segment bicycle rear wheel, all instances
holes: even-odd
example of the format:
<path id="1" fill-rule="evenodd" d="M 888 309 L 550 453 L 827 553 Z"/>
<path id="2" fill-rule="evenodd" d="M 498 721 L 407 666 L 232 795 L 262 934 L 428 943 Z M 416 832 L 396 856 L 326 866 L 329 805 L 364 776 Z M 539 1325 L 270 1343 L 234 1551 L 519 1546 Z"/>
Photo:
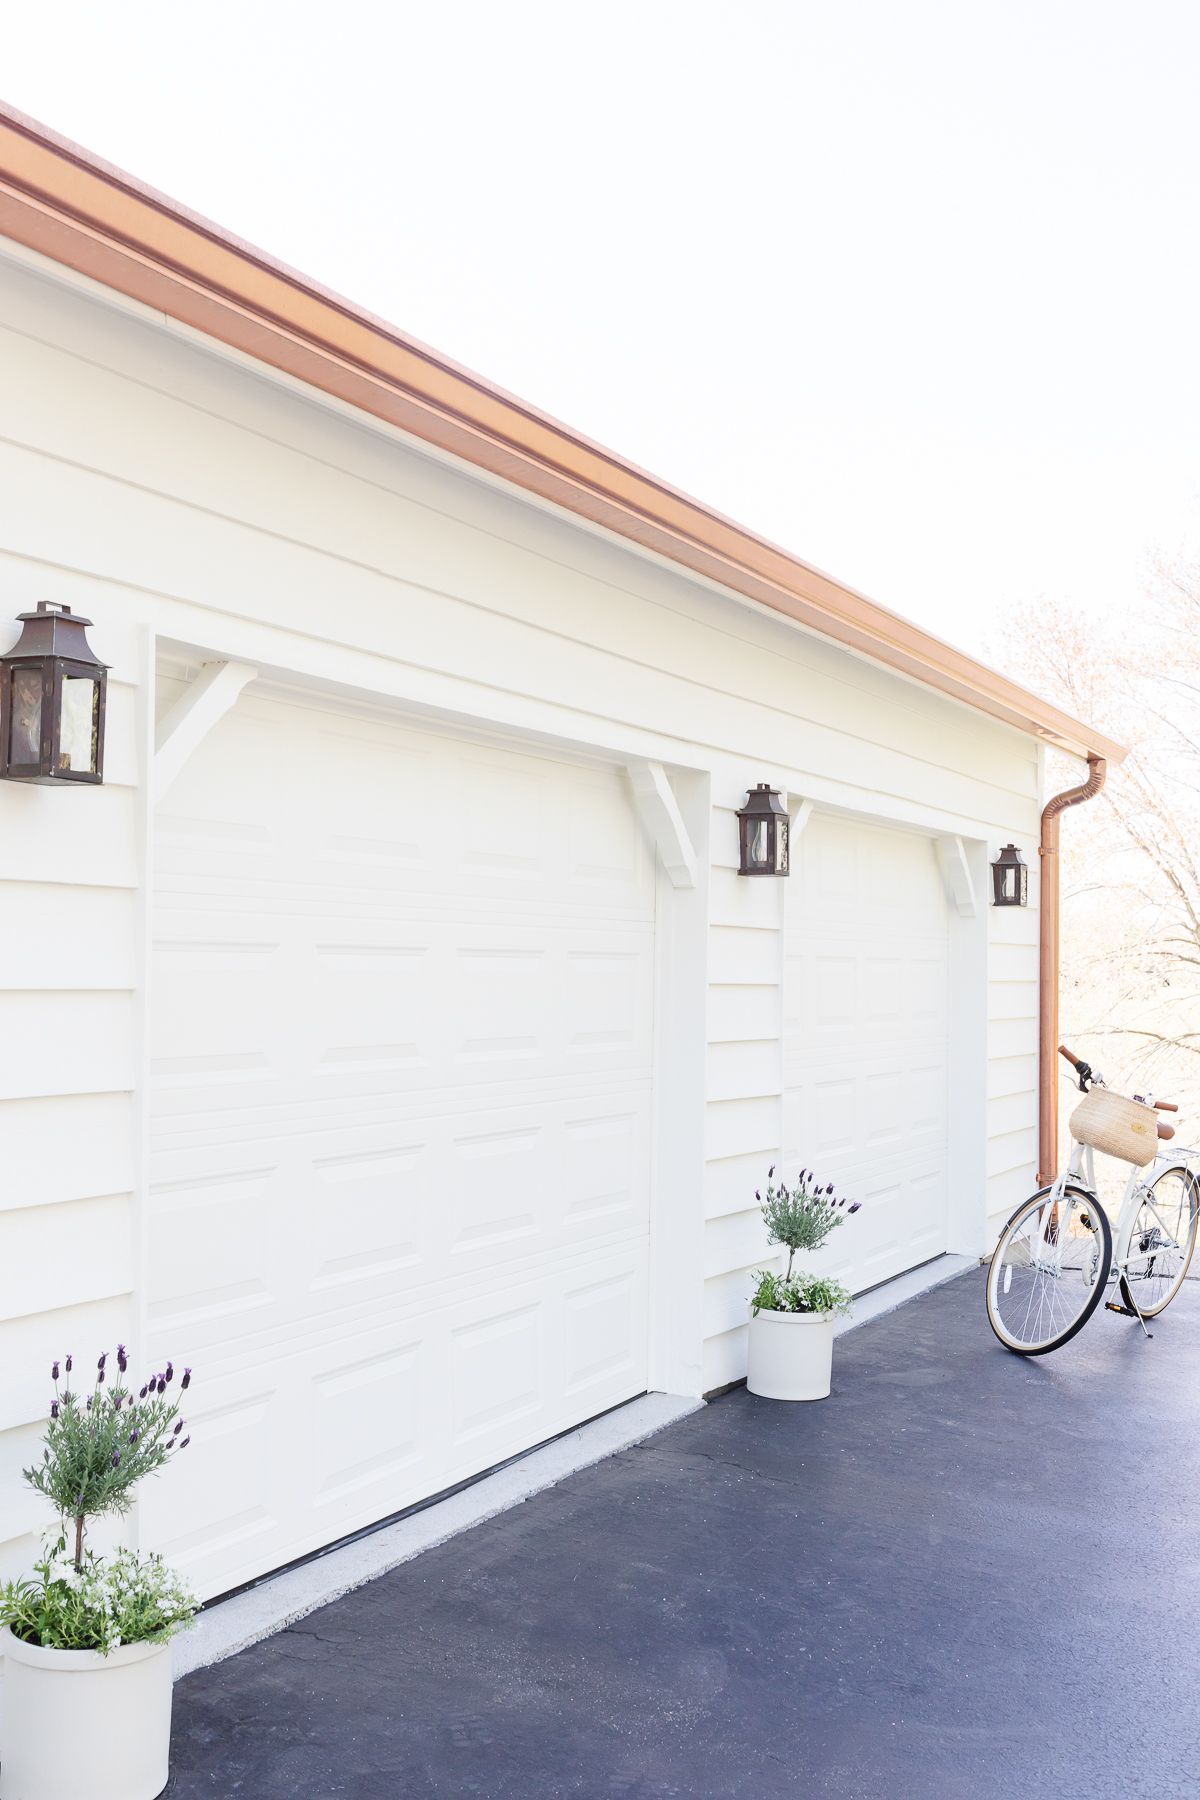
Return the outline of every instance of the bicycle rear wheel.
<path id="1" fill-rule="evenodd" d="M 997 1337 L 1012 1352 L 1028 1356 L 1046 1354 L 1069 1341 L 1094 1312 L 1104 1292 L 1111 1265 L 1112 1241 L 1108 1218 L 1094 1196 L 1081 1187 L 1068 1185 L 1055 1202 L 1050 1199 L 1053 1189 L 1042 1189 L 1016 1210 L 1003 1231 L 990 1264 L 986 1287 L 988 1319 Z"/>
<path id="2" fill-rule="evenodd" d="M 1177 1294 L 1188 1272 L 1196 1242 L 1200 1210 L 1200 1186 L 1194 1173 L 1184 1165 L 1169 1167 L 1156 1176 L 1143 1196 L 1132 1226 L 1127 1254 L 1135 1260 L 1132 1267 L 1121 1270 L 1120 1287 L 1123 1304 L 1149 1318 L 1157 1317 Z"/>

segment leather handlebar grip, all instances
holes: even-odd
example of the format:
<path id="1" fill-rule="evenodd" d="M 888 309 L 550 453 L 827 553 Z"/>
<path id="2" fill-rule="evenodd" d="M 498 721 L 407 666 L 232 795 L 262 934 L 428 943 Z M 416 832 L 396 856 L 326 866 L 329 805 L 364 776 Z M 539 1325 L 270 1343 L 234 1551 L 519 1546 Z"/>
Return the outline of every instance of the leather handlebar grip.
<path id="1" fill-rule="evenodd" d="M 1060 1056 L 1064 1057 L 1073 1067 L 1079 1068 L 1079 1060 L 1070 1049 L 1065 1046 L 1060 1044 L 1058 1048 Z"/>
<path id="2" fill-rule="evenodd" d="M 1175 1127 L 1164 1123 L 1160 1121 L 1157 1125 L 1157 1135 L 1160 1140 L 1169 1140 L 1175 1136 Z"/>
<path id="3" fill-rule="evenodd" d="M 1166 1102 L 1162 1101 L 1155 1101 L 1155 1105 L 1156 1109 L 1176 1113 L 1180 1110 L 1177 1103 Z"/>

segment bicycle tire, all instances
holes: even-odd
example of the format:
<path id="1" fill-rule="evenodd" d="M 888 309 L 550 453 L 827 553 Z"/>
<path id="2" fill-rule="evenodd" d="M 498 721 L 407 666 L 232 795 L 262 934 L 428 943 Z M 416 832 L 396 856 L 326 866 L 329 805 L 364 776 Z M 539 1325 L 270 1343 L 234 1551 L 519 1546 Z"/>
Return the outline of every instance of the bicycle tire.
<path id="1" fill-rule="evenodd" d="M 1187 1275 L 1195 1249 L 1200 1221 L 1200 1185 L 1194 1172 L 1185 1164 L 1173 1164 L 1159 1171 L 1149 1186 L 1151 1196 L 1160 1183 L 1179 1176 L 1185 1192 L 1190 1196 L 1190 1222 L 1187 1242 L 1182 1264 L 1167 1293 L 1152 1306 L 1144 1305 L 1145 1296 L 1139 1293 L 1136 1297 L 1125 1270 L 1121 1271 L 1119 1281 L 1122 1303 L 1131 1310 L 1140 1311 L 1141 1316 L 1148 1319 L 1157 1318 L 1178 1294 Z M 1130 1241 L 1137 1235 L 1137 1220 Z"/>
<path id="2" fill-rule="evenodd" d="M 1014 1211 L 1001 1234 L 989 1264 L 985 1292 L 989 1324 L 999 1341 L 1012 1353 L 1026 1357 L 1046 1354 L 1067 1344 L 1092 1317 L 1106 1290 L 1112 1263 L 1112 1233 L 1107 1214 L 1095 1195 L 1078 1183 L 1066 1183 L 1061 1195 L 1070 1210 L 1079 1205 L 1081 1227 L 1084 1220 L 1095 1246 L 1095 1261 L 1085 1280 L 1082 1267 L 1080 1273 L 1083 1295 L 1080 1310 L 1063 1320 L 1061 1329 L 1048 1331 L 1044 1337 L 1023 1340 L 1006 1327 L 1001 1315 L 1000 1292 L 1006 1270 L 1019 1265 L 1005 1260 L 1016 1248 L 1018 1230 L 1054 1191 L 1051 1185 L 1038 1190 Z"/>

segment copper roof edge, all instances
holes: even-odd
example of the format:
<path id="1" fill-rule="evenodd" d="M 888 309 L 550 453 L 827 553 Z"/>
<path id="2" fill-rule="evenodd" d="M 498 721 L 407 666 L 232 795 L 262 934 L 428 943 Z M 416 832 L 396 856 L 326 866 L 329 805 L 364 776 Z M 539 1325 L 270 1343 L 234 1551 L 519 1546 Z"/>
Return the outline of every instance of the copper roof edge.
<path id="1" fill-rule="evenodd" d="M 808 629 L 1073 754 L 1099 753 L 1116 763 L 1124 748 L 970 656 L 527 403 L 0 101 L 0 234 L 394 425 L 444 451 L 794 620 Z"/>

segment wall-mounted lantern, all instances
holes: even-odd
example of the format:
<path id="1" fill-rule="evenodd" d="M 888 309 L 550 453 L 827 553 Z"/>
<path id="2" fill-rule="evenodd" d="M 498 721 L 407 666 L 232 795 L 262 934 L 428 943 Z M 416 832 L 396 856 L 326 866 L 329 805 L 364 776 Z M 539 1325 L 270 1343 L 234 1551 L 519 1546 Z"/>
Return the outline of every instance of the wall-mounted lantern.
<path id="1" fill-rule="evenodd" d="M 740 874 L 746 876 L 787 876 L 789 872 L 789 816 L 780 798 L 780 791 L 765 783 L 760 783 L 748 792 L 745 806 L 738 811 L 740 843 Z"/>
<path id="2" fill-rule="evenodd" d="M 87 642 L 86 629 L 93 622 L 62 606 L 40 601 L 35 611 L 18 615 L 24 631 L 12 650 L 0 659 L 0 778 L 46 784 L 62 782 L 102 782 L 107 666 L 96 658 Z"/>
<path id="3" fill-rule="evenodd" d="M 992 870 L 995 906 L 1026 906 L 1028 897 L 1028 869 L 1016 845 L 1010 844 L 1002 849 L 998 857 L 991 865 Z"/>

